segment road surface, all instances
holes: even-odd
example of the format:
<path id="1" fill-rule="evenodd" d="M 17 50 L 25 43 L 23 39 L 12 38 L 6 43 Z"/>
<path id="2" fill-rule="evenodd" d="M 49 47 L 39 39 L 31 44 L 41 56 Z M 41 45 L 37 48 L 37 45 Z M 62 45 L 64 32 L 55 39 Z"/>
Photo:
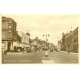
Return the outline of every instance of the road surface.
<path id="1" fill-rule="evenodd" d="M 70 64 L 74 63 L 78 63 L 78 53 L 74 54 L 76 53 L 72 53 L 60 52 L 55 52 L 57 51 L 52 52 L 48 52 L 48 57 L 45 57 L 45 52 L 41 51 L 37 51 L 39 52 L 25 53 L 21 52 L 23 53 L 10 53 L 10 52 L 6 54 L 8 55 L 3 55 L 3 63 L 7 64 L 5 63 L 13 64 L 14 62 L 14 64 L 16 63 L 19 64 L 17 63 L 21 64 L 19 63 L 23 64 L 21 63 L 25 64 L 23 63 L 34 64 L 68 64 L 66 63 Z"/>

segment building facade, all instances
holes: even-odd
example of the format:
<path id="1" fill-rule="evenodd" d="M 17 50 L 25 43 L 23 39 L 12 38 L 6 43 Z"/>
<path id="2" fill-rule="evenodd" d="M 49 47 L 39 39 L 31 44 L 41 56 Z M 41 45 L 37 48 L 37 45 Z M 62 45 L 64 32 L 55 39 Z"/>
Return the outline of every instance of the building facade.
<path id="1" fill-rule="evenodd" d="M 65 34 L 65 47 L 66 51 L 70 51 L 73 52 L 73 35 L 74 37 L 73 31 L 70 31 L 70 33 Z"/>
<path id="2" fill-rule="evenodd" d="M 2 48 L 9 52 L 10 51 L 14 50 L 14 45 L 13 44 L 14 42 L 18 42 L 19 41 L 20 43 L 20 35 L 19 37 L 16 30 L 17 24 L 12 18 L 4 17 L 2 17 Z M 4 45 L 5 45 L 5 46 L 4 47 Z"/>
<path id="3" fill-rule="evenodd" d="M 70 52 L 78 52 L 78 27 L 74 31 L 71 31 L 69 33 L 64 34 L 65 37 L 64 37 L 64 40 L 62 40 L 62 47 L 64 43 L 64 51 L 70 51 Z M 63 39 L 63 37 L 62 38 Z M 63 48 L 63 47 L 62 48 Z"/>
<path id="4" fill-rule="evenodd" d="M 78 52 L 79 43 L 78 42 L 78 26 L 74 31 L 73 44 L 73 50 L 74 52 Z"/>

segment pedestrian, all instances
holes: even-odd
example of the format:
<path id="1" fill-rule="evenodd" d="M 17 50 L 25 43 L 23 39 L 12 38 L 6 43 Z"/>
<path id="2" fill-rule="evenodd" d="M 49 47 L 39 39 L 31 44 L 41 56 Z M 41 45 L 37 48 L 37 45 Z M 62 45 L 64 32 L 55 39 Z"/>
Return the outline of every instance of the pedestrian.
<path id="1" fill-rule="evenodd" d="M 48 57 L 48 52 L 46 48 L 46 52 L 45 57 Z"/>

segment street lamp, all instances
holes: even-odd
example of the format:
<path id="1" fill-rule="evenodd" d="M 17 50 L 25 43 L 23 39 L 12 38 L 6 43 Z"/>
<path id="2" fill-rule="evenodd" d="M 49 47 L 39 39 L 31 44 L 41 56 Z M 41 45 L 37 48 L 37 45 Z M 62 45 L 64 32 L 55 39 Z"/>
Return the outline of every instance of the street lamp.
<path id="1" fill-rule="evenodd" d="M 48 37 L 51 35 L 47 34 L 43 34 L 43 37 L 46 37 L 46 43 L 48 40 L 47 36 Z"/>
<path id="2" fill-rule="evenodd" d="M 46 37 L 46 48 L 47 46 L 48 37 L 51 35 L 47 34 L 43 34 L 43 37 Z M 45 56 L 48 57 L 48 54 L 46 49 L 46 53 Z"/>

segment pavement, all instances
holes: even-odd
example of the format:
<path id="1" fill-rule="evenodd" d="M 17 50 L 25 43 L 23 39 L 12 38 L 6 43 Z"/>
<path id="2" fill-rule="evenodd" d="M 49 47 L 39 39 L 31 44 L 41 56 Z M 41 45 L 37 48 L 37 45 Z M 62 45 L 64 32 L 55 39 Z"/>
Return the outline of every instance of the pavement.
<path id="1" fill-rule="evenodd" d="M 60 51 L 64 53 L 74 54 L 78 54 L 79 53 L 72 52 Z"/>

